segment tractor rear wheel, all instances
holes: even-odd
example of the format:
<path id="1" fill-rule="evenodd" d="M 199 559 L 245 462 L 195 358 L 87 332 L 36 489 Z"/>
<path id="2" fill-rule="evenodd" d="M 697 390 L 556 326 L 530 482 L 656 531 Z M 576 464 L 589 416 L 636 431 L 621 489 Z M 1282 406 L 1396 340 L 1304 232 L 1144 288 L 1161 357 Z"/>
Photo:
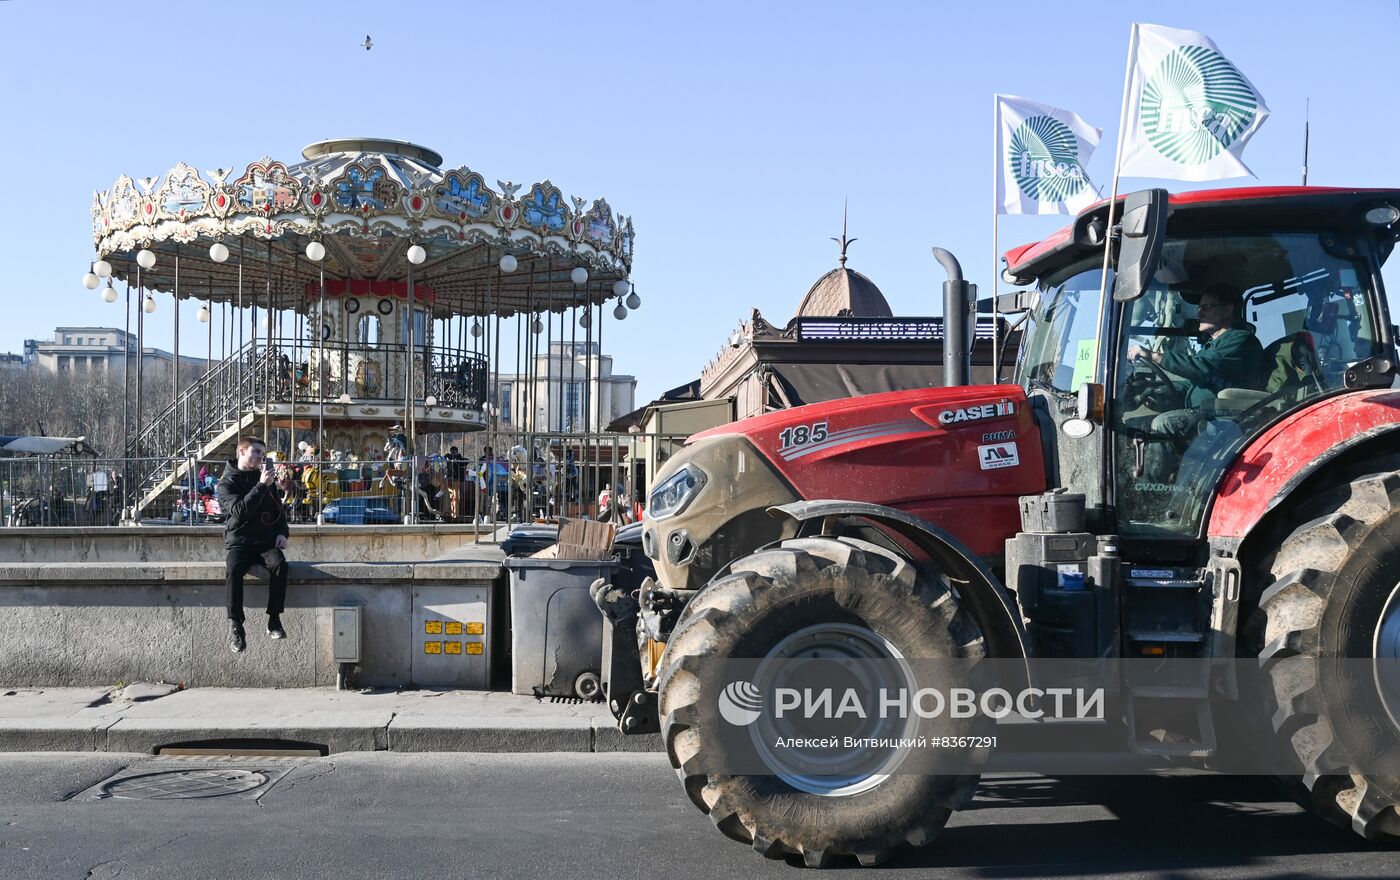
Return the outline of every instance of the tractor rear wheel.
<path id="1" fill-rule="evenodd" d="M 1400 692 L 1395 688 L 1400 665 L 1400 472 L 1400 457 L 1375 462 L 1368 470 L 1298 506 L 1291 530 L 1264 556 L 1259 573 L 1263 589 L 1243 632 L 1249 653 L 1259 658 L 1262 676 L 1251 696 L 1255 717 L 1270 719 L 1275 743 L 1296 770 L 1283 782 L 1299 803 L 1332 823 L 1378 842 L 1400 843 L 1400 746 Z"/>
<path id="2" fill-rule="evenodd" d="M 964 754 L 956 772 L 944 774 L 912 772 L 918 760 L 903 765 L 909 747 L 853 750 L 834 764 L 794 760 L 767 747 L 762 723 L 736 721 L 724 712 L 723 694 L 739 698 L 729 661 L 831 658 L 874 661 L 875 668 L 904 670 L 872 684 L 892 689 L 928 687 L 931 674 L 914 672 L 904 658 L 943 658 L 965 664 L 983 655 L 982 633 L 942 578 L 919 574 L 911 563 L 878 546 L 854 539 L 808 538 L 791 540 L 738 561 L 691 600 L 667 645 L 658 682 L 662 733 L 669 757 L 691 800 L 726 834 L 770 858 L 799 858 L 810 867 L 827 866 L 835 856 L 853 856 L 863 865 L 880 864 L 905 845 L 921 846 L 932 840 L 953 812 L 972 799 L 982 756 Z M 985 732 L 982 720 L 959 722 L 967 733 Z M 739 745 L 732 724 L 751 724 Z M 922 720 L 896 722 L 915 725 L 893 733 L 918 733 Z M 739 683 L 755 697 L 751 682 Z"/>

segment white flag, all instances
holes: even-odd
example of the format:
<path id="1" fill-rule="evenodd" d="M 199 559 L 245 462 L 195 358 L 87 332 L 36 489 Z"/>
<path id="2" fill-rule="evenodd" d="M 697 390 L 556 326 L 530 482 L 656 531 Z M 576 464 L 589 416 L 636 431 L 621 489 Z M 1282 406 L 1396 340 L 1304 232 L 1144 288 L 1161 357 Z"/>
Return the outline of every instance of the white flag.
<path id="1" fill-rule="evenodd" d="M 1203 33 L 1134 22 L 1130 42 L 1131 75 L 1128 90 L 1128 113 L 1120 175 L 1201 181 L 1253 175 L 1240 159 L 1246 144 L 1270 113 L 1261 94 Z"/>
<path id="2" fill-rule="evenodd" d="M 999 166 L 996 197 L 997 212 L 1009 214 L 1052 214 L 1075 213 L 1095 201 L 1098 196 L 1087 175 L 1085 168 L 1103 133 L 1072 112 L 1012 96 L 996 95 L 996 136 L 995 153 Z"/>

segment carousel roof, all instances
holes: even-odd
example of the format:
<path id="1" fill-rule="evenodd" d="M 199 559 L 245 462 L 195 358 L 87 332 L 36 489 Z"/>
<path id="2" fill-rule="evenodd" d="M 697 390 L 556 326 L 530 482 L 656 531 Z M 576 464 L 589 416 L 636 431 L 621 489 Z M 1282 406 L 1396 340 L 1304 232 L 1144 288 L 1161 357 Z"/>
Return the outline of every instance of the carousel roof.
<path id="1" fill-rule="evenodd" d="M 586 302 L 598 303 L 627 291 L 621 281 L 630 274 L 634 233 L 631 219 L 614 213 L 605 199 L 568 198 L 548 180 L 525 187 L 501 180 L 493 190 L 482 175 L 463 166 L 443 172 L 439 153 L 418 145 L 389 139 L 349 138 L 313 143 L 303 151 L 304 161 L 290 165 L 267 157 L 249 164 L 237 177 L 228 169 L 198 170 L 182 162 L 161 178 L 119 178 L 109 191 L 94 193 L 92 212 L 98 258 L 109 261 L 115 278 L 137 281 L 137 253 L 145 248 L 156 254 L 155 266 L 139 271 L 142 286 L 200 299 L 305 311 L 319 294 L 322 279 L 328 296 L 365 282 L 398 288 L 409 276 L 408 249 L 420 244 L 427 256 L 413 271 L 417 296 L 431 307 L 435 316 L 557 311 Z M 325 255 L 318 263 L 306 255 L 310 242 L 321 242 Z M 219 262 L 210 249 L 222 243 L 230 254 Z M 576 269 L 584 269 L 587 280 L 577 284 Z"/>

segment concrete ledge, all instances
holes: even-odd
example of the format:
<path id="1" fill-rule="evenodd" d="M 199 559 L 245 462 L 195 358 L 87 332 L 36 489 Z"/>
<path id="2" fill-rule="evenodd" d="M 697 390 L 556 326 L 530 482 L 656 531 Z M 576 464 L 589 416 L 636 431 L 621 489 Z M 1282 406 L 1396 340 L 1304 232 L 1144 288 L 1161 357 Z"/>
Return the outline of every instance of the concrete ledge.
<path id="1" fill-rule="evenodd" d="M 10 585 L 52 584 L 113 585 L 224 582 L 226 564 L 208 561 L 155 563 L 143 562 L 0 563 L 0 590 Z M 313 562 L 289 560 L 290 583 L 350 582 L 361 583 L 420 581 L 491 581 L 500 573 L 500 564 L 480 561 L 416 563 L 402 562 Z M 256 575 L 250 575 L 248 580 L 257 581 Z"/>
<path id="2" fill-rule="evenodd" d="M 49 719 L 5 719 L 0 725 L 0 752 L 58 751 L 69 752 L 108 751 L 105 734 L 107 728 L 115 722 L 111 720 L 82 722 L 75 720 Z"/>
<path id="3" fill-rule="evenodd" d="M 551 703 L 503 692 L 458 691 L 345 692 L 326 689 L 195 688 L 140 702 L 106 702 L 107 692 L 82 687 L 0 691 L 0 751 L 49 751 L 145 753 L 176 743 L 238 739 L 271 739 L 325 744 L 331 752 L 388 750 L 411 752 L 634 752 L 662 750 L 659 735 L 623 737 L 602 704 Z"/>
<path id="4" fill-rule="evenodd" d="M 0 562 L 105 562 L 217 561 L 223 559 L 222 526 L 161 526 L 119 527 L 29 527 L 0 529 Z M 341 526 L 291 525 L 290 532 L 296 554 L 306 558 L 352 561 L 404 561 L 467 554 L 499 559 L 499 547 L 485 543 L 476 553 L 477 537 L 490 539 L 490 528 L 461 524 L 436 524 L 411 526 Z"/>
<path id="5" fill-rule="evenodd" d="M 588 719 L 564 717 L 522 726 L 463 726 L 462 719 L 420 717 L 397 717 L 389 724 L 388 747 L 391 751 L 427 752 L 440 751 L 487 752 L 588 752 L 592 750 L 592 725 Z"/>
<path id="6" fill-rule="evenodd" d="M 508 643 L 502 617 L 492 615 L 490 604 L 499 593 L 500 565 L 490 562 L 292 562 L 283 621 L 288 639 L 268 641 L 264 631 L 267 584 L 255 576 L 246 580 L 244 602 L 249 643 L 246 655 L 229 652 L 223 562 L 188 561 L 162 564 L 144 562 L 12 563 L 0 565 L 0 680 L 27 686 L 110 686 L 122 681 L 166 681 L 193 687 L 310 687 L 335 684 L 338 669 L 332 645 L 332 608 L 347 605 L 361 608 L 360 662 L 354 676 L 360 685 L 375 687 L 431 686 L 490 687 L 490 656 L 453 658 L 424 654 L 423 609 L 444 607 L 477 609 L 471 619 L 485 623 L 487 645 Z"/>
<path id="7" fill-rule="evenodd" d="M 100 751 L 150 754 L 155 748 L 182 742 L 214 740 L 260 738 L 324 744 L 331 752 L 384 750 L 388 748 L 387 728 L 393 713 L 370 712 L 288 719 L 284 722 L 262 718 L 124 718 L 102 731 Z"/>

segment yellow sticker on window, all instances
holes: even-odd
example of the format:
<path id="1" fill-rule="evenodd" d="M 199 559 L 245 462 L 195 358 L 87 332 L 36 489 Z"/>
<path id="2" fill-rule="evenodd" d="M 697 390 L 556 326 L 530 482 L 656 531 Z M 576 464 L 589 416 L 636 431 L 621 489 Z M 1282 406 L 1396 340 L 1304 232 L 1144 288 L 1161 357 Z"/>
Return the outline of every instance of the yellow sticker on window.
<path id="1" fill-rule="evenodd" d="M 463 625 L 460 621 L 451 621 L 446 622 L 444 631 L 446 635 L 462 635 Z"/>
<path id="2" fill-rule="evenodd" d="M 475 655 L 479 655 L 483 654 L 483 644 L 479 642 L 468 642 L 466 645 L 466 650 L 467 654 Z"/>
<path id="3" fill-rule="evenodd" d="M 426 641 L 424 644 L 424 650 L 425 654 L 441 654 L 443 649 L 443 643 L 440 641 Z"/>
<path id="4" fill-rule="evenodd" d="M 1094 373 L 1095 363 L 1097 352 L 1097 341 L 1093 339 L 1079 340 L 1069 390 L 1076 393 L 1081 385 L 1092 380 Z"/>
<path id="5" fill-rule="evenodd" d="M 457 641 L 449 641 L 444 643 L 445 653 L 451 655 L 458 655 L 462 654 L 462 643 Z"/>
<path id="6" fill-rule="evenodd" d="M 484 624 L 480 622 L 467 622 L 465 632 L 469 635 L 480 635 L 484 634 Z"/>
<path id="7" fill-rule="evenodd" d="M 443 630 L 443 626 L 442 621 L 430 620 L 425 622 L 425 634 L 441 634 Z"/>

